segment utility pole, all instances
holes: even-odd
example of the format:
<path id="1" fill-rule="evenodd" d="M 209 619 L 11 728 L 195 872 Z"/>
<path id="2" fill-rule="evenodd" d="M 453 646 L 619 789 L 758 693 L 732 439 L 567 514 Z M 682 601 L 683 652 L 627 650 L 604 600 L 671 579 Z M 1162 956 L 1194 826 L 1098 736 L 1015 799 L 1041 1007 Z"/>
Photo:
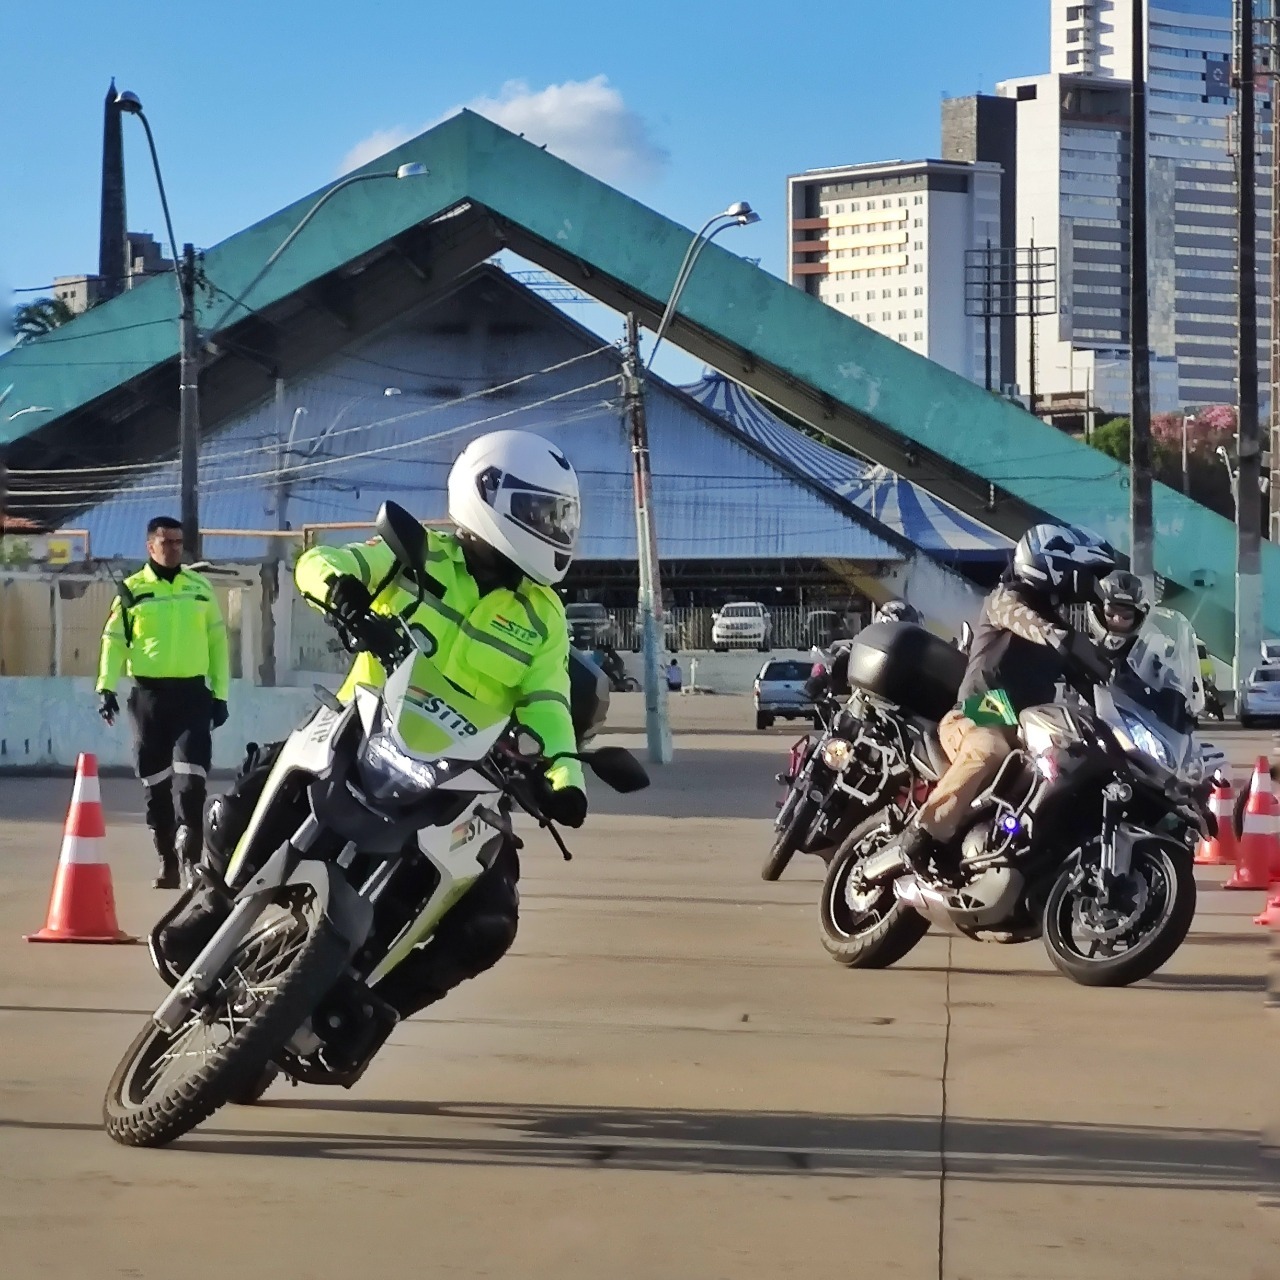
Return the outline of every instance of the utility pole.
<path id="1" fill-rule="evenodd" d="M 201 557 L 197 486 L 198 478 L 199 412 L 198 392 L 199 358 L 195 308 L 196 259 L 193 244 L 185 243 L 181 263 L 174 265 L 178 272 L 181 301 L 180 318 L 180 461 L 181 515 L 186 553 L 191 560 L 198 561 Z"/>
<path id="2" fill-rule="evenodd" d="M 1237 690 L 1259 655 L 1261 639 L 1262 589 L 1261 564 L 1261 449 L 1258 406 L 1256 212 L 1254 0 L 1239 0 L 1236 81 L 1238 97 L 1238 382 L 1236 630 L 1235 674 Z"/>
<path id="3" fill-rule="evenodd" d="M 1147 177 L 1146 6 L 1144 0 L 1132 0 L 1131 120 L 1130 125 L 1130 300 L 1131 450 L 1130 514 L 1131 532 L 1130 558 L 1132 571 L 1143 580 L 1150 597 L 1154 599 L 1154 549 L 1152 476 L 1147 213 Z"/>
<path id="4" fill-rule="evenodd" d="M 626 341 L 622 374 L 625 416 L 632 455 L 639 580 L 638 609 L 642 635 L 646 729 L 649 760 L 654 763 L 671 763 L 673 752 L 668 715 L 666 683 L 658 661 L 664 628 L 664 614 L 655 528 L 652 513 L 652 484 L 639 345 L 639 331 L 636 316 L 631 312 L 626 319 Z"/>

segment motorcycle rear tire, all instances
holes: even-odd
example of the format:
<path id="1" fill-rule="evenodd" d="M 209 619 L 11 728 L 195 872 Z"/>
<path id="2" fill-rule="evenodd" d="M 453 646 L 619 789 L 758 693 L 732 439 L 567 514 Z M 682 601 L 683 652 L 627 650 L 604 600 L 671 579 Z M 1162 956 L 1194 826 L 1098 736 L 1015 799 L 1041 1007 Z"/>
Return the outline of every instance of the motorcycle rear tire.
<path id="1" fill-rule="evenodd" d="M 865 930 L 852 932 L 846 919 L 845 886 L 852 864 L 864 856 L 861 846 L 866 839 L 887 824 L 890 811 L 882 809 L 872 814 L 852 831 L 830 861 L 820 900 L 820 933 L 822 944 L 833 960 L 847 968 L 879 969 L 888 967 L 905 957 L 923 939 L 929 928 L 929 921 L 894 897 L 892 883 L 883 887 L 884 915 Z"/>
<path id="2" fill-rule="evenodd" d="M 1050 891 L 1044 912 L 1043 937 L 1046 950 L 1056 968 L 1079 985 L 1094 987 L 1124 987 L 1151 976 L 1173 956 L 1188 934 L 1196 911 L 1197 891 L 1191 858 L 1162 848 L 1161 856 L 1166 872 L 1172 871 L 1173 903 L 1157 932 L 1134 948 L 1113 959 L 1090 960 L 1076 955 L 1062 937 L 1059 912 L 1071 875 L 1070 869 L 1064 869 Z M 1163 842 L 1145 841 L 1135 847 L 1134 858 L 1145 857 L 1150 845 Z"/>

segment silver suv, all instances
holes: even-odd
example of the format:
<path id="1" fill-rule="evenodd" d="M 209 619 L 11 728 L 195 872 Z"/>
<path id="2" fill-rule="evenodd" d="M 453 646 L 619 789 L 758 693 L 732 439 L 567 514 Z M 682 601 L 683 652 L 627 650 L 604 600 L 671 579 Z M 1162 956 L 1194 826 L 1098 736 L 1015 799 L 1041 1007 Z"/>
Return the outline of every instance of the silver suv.
<path id="1" fill-rule="evenodd" d="M 765 662 L 754 683 L 754 697 L 757 730 L 771 728 L 776 718 L 791 719 L 814 718 L 815 705 L 805 691 L 805 685 L 812 672 L 812 663 L 807 660 L 781 659 Z"/>

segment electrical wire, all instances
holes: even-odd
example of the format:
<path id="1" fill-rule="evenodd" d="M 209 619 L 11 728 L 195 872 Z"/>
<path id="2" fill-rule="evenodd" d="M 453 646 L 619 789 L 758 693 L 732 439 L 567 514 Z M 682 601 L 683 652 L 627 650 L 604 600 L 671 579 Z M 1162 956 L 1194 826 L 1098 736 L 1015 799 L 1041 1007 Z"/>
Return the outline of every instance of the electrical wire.
<path id="1" fill-rule="evenodd" d="M 437 404 L 410 411 L 405 414 L 365 424 L 358 424 L 330 433 L 327 438 L 333 439 L 355 432 L 370 430 L 411 417 L 441 412 L 518 387 L 539 377 L 558 372 L 611 349 L 609 343 L 533 372 L 519 375 L 509 381 L 473 391 Z M 173 459 L 59 469 L 9 469 L 9 477 L 66 476 L 116 474 L 166 466 L 172 463 Z M 273 443 L 246 449 L 228 449 L 211 451 L 200 458 L 201 465 L 212 465 L 220 461 L 277 451 L 279 444 Z M 616 375 L 611 375 L 605 382 L 616 380 Z"/>

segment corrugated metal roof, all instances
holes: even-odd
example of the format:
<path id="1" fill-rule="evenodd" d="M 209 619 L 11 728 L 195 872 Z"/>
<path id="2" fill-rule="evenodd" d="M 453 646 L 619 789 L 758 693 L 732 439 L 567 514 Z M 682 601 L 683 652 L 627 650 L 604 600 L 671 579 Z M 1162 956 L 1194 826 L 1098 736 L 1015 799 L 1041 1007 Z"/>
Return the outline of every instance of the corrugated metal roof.
<path id="1" fill-rule="evenodd" d="M 834 496 L 845 499 L 923 549 L 961 562 L 1003 560 L 1009 553 L 1013 543 L 880 465 L 874 465 L 829 447 L 782 421 L 737 383 L 718 373 L 707 373 L 701 381 L 683 389 L 697 401 L 735 425 L 772 456 L 800 471 Z"/>
<path id="2" fill-rule="evenodd" d="M 203 444 L 199 468 L 203 528 L 274 529 L 277 467 L 297 467 L 285 508 L 289 524 L 369 521 L 382 499 L 393 498 L 426 519 L 446 516 L 445 483 L 449 466 L 470 438 L 501 426 L 532 429 L 558 442 L 578 470 L 585 498 L 579 558 L 589 560 L 634 560 L 636 547 L 629 444 L 619 411 L 616 350 L 594 350 L 584 333 L 512 281 L 500 309 L 506 325 L 501 340 L 484 340 L 485 310 L 476 300 L 482 280 L 447 301 L 352 350 L 285 388 L 283 399 L 263 404 Z M 901 561 L 901 547 L 803 484 L 679 392 L 653 381 L 647 399 L 658 542 L 663 559 L 773 560 L 798 558 Z M 166 464 L 77 520 L 90 531 L 95 556 L 140 554 L 147 518 L 177 508 L 177 462 Z M 256 559 L 266 553 L 266 539 L 205 536 L 205 553 L 215 559 Z M 530 377 L 498 395 L 481 390 L 584 355 L 568 367 Z M 278 450 L 293 426 L 295 439 L 287 455 Z"/>

